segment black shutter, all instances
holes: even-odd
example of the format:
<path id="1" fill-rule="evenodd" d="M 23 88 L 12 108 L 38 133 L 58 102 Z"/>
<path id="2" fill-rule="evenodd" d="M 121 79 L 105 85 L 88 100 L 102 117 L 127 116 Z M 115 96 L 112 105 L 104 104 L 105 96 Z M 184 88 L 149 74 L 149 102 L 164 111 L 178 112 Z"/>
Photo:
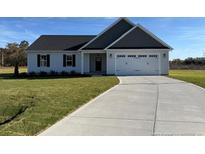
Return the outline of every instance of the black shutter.
<path id="1" fill-rule="evenodd" d="M 73 63 L 72 66 L 75 67 L 76 65 L 76 58 L 75 57 L 77 56 L 73 55 L 72 56 Z"/>
<path id="2" fill-rule="evenodd" d="M 37 58 L 37 67 L 40 67 L 40 55 L 38 53 Z"/>
<path id="3" fill-rule="evenodd" d="M 66 55 L 64 53 L 63 58 L 63 67 L 66 67 Z"/>
<path id="4" fill-rule="evenodd" d="M 50 55 L 47 55 L 47 67 L 50 67 Z"/>

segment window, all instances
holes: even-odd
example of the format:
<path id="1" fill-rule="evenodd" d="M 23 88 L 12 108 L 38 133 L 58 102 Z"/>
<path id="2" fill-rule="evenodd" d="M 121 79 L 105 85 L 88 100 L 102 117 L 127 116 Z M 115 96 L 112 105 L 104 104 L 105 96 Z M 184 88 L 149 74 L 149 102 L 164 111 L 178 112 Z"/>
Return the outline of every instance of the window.
<path id="1" fill-rule="evenodd" d="M 40 67 L 49 67 L 50 65 L 50 55 L 42 55 L 38 54 L 37 57 L 37 66 Z"/>
<path id="2" fill-rule="evenodd" d="M 47 56 L 45 55 L 40 55 L 40 66 L 42 67 L 46 67 L 47 65 Z"/>
<path id="3" fill-rule="evenodd" d="M 135 55 L 128 55 L 128 57 L 136 58 L 135 57 L 137 56 Z"/>
<path id="4" fill-rule="evenodd" d="M 147 57 L 147 55 L 138 55 L 139 58 L 143 58 Z"/>
<path id="5" fill-rule="evenodd" d="M 124 55 L 117 55 L 117 58 L 124 58 L 126 56 Z"/>
<path id="6" fill-rule="evenodd" d="M 159 57 L 156 55 L 149 55 L 149 57 L 155 58 Z"/>
<path id="7" fill-rule="evenodd" d="M 75 64 L 75 55 L 69 54 L 68 55 L 64 54 L 63 57 L 63 66 L 65 67 L 70 66 L 68 67 L 73 66 L 74 68 Z"/>
<path id="8" fill-rule="evenodd" d="M 66 66 L 72 66 L 73 62 L 72 55 L 66 55 Z"/>

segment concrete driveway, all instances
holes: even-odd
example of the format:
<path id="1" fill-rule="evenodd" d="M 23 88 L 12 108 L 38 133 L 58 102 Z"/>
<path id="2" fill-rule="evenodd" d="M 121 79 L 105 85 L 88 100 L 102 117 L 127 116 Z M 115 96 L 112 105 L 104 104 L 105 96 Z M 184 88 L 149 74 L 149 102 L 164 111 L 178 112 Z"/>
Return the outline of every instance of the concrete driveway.
<path id="1" fill-rule="evenodd" d="M 121 83 L 98 97 L 57 123 L 39 135 L 114 135 L 191 135 L 205 135 L 205 90 L 192 84 L 162 76 L 127 76 L 119 77 Z"/>

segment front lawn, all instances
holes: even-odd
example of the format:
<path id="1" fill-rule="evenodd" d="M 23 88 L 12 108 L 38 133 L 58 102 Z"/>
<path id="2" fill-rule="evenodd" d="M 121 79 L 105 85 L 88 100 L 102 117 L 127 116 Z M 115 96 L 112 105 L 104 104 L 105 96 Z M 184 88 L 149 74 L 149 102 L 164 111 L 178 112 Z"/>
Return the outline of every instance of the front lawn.
<path id="1" fill-rule="evenodd" d="M 170 70 L 169 75 L 170 77 L 174 78 L 188 82 L 195 84 L 204 88 L 205 88 L 205 70 Z"/>
<path id="2" fill-rule="evenodd" d="M 68 78 L 53 78 L 37 79 L 39 78 L 26 79 L 4 78 L 6 73 L 7 76 L 12 70 L 4 69 L 0 69 L 0 86 L 1 84 L 0 93 L 0 135 L 35 135 L 41 131 L 45 129 L 61 119 L 69 113 L 75 110 L 88 101 L 115 85 L 119 82 L 117 78 L 113 76 L 90 77 Z"/>

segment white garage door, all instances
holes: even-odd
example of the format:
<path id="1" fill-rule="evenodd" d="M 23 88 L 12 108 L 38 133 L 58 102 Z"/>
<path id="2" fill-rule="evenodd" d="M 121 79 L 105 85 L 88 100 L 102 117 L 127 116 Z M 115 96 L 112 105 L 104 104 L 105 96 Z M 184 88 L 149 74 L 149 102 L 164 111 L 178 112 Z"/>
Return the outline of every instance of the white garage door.
<path id="1" fill-rule="evenodd" d="M 134 54 L 117 54 L 116 57 L 116 74 L 119 75 L 158 75 L 159 73 L 159 58 L 158 54 L 138 54 L 140 55 Z"/>

